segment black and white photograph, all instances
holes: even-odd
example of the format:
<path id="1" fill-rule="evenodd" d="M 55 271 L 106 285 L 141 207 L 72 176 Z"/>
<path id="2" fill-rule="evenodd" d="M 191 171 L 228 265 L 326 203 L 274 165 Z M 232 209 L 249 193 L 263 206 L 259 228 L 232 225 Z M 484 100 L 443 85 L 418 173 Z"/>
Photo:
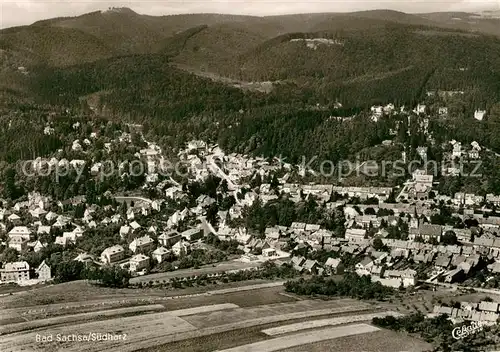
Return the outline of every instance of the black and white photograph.
<path id="1" fill-rule="evenodd" d="M 0 352 L 500 352 L 500 0 L 73 0 L 0 0 Z"/>

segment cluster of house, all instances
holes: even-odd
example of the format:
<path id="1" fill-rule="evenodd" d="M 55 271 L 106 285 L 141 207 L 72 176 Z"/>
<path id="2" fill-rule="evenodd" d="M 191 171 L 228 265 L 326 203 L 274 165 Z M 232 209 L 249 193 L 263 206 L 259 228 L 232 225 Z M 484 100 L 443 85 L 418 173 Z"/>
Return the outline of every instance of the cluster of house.
<path id="1" fill-rule="evenodd" d="M 143 272 L 145 268 L 149 267 L 150 259 L 160 263 L 171 253 L 177 256 L 190 252 L 194 238 L 199 238 L 199 234 L 203 232 L 202 224 L 199 220 L 197 225 L 180 232 L 173 230 L 180 221 L 187 219 L 196 219 L 196 214 L 186 209 L 181 212 L 176 212 L 170 216 L 164 225 L 165 230 L 160 232 L 157 226 L 143 227 L 138 223 L 140 217 L 148 216 L 159 209 L 160 202 L 152 201 L 138 197 L 131 197 L 135 202 L 134 206 L 128 208 L 126 215 L 122 215 L 115 209 L 116 213 L 111 216 L 98 215 L 97 205 L 89 205 L 85 208 L 83 218 L 79 219 L 45 210 L 49 208 L 49 199 L 37 193 L 29 193 L 27 201 L 19 202 L 9 209 L 0 209 L 0 231 L 6 233 L 6 239 L 3 243 L 6 247 L 14 249 L 19 253 L 30 251 L 39 252 L 48 245 L 50 234 L 57 229 L 60 235 L 55 237 L 54 243 L 65 247 L 71 244 L 76 244 L 78 239 L 85 235 L 85 231 L 99 226 L 106 226 L 112 224 L 124 224 L 118 229 L 122 241 L 130 241 L 127 248 L 134 255 L 130 258 L 126 258 L 126 250 L 119 244 L 104 250 L 99 261 L 85 253 L 81 253 L 76 259 L 84 262 L 91 261 L 101 264 L 119 264 L 135 273 Z M 37 276 L 33 274 L 43 269 L 46 264 L 31 273 L 28 263 L 24 262 L 3 263 L 2 274 L 2 281 L 13 280 L 23 282 Z M 59 209 L 63 214 L 63 203 Z M 144 254 L 149 252 L 152 259 Z M 82 199 L 71 201 L 82 202 Z M 45 281 L 46 275 L 41 276 Z M 157 241 L 152 238 L 153 233 Z"/>
<path id="2" fill-rule="evenodd" d="M 298 243 L 296 250 L 308 245 L 312 250 L 324 249 L 342 254 L 347 253 L 358 256 L 360 260 L 356 267 L 358 273 L 372 276 L 374 280 L 393 287 L 414 285 L 416 272 L 407 268 L 398 268 L 408 262 L 427 264 L 435 269 L 431 273 L 434 278 L 440 277 L 450 283 L 459 281 L 467 276 L 483 259 L 487 261 L 498 260 L 500 240 L 495 231 L 500 229 L 500 223 L 493 216 L 485 217 L 467 209 L 463 214 L 453 214 L 463 220 L 478 218 L 477 228 L 456 228 L 428 223 L 431 216 L 439 211 L 429 206 L 432 202 L 428 197 L 428 193 L 433 187 L 433 177 L 417 172 L 408 183 L 409 188 L 424 190 L 425 194 L 415 194 L 425 200 L 417 204 L 401 203 L 384 203 L 393 189 L 353 187 L 336 187 L 329 185 L 300 185 L 284 184 L 281 189 L 298 197 L 310 194 L 325 199 L 334 192 L 351 197 L 358 197 L 363 199 L 378 198 L 380 204 L 347 204 L 343 202 L 332 202 L 332 208 L 342 206 L 346 220 L 345 226 L 346 230 L 344 238 L 335 238 L 332 233 L 315 224 L 294 223 L 289 227 L 277 226 L 265 229 L 265 239 L 257 239 L 248 234 L 243 228 L 229 228 L 222 222 L 217 234 L 222 239 L 234 239 L 241 243 L 241 249 L 248 253 L 258 248 L 267 257 L 285 257 L 281 252 L 291 239 Z M 408 225 L 409 233 L 407 240 L 387 239 L 388 232 L 382 225 L 396 226 L 401 221 Z M 324 264 L 293 257 L 292 261 L 297 269 L 313 272 L 326 272 Z M 446 199 L 457 209 L 472 202 L 476 205 L 485 198 L 457 193 L 454 199 Z M 382 240 L 383 244 L 389 248 L 389 253 L 373 251 L 371 246 L 373 241 L 369 232 Z M 461 245 L 443 245 L 439 244 L 445 234 L 450 231 L 454 233 Z M 489 266 L 490 270 L 495 274 L 500 268 L 500 262 Z M 492 195 L 487 195 L 489 201 L 499 200 Z M 395 215 L 380 215 L 381 210 L 383 214 L 391 213 Z M 383 272 L 382 267 L 389 268 Z"/>
<path id="3" fill-rule="evenodd" d="M 54 241 L 62 246 L 77 242 L 87 229 L 114 224 L 120 225 L 121 242 L 105 249 L 97 259 L 85 253 L 80 254 L 76 260 L 97 262 L 101 264 L 118 264 L 136 273 L 143 273 L 153 260 L 160 263 L 172 253 L 177 256 L 190 251 L 195 239 L 211 231 L 222 240 L 237 240 L 248 261 L 256 254 L 265 259 L 281 260 L 290 257 L 290 239 L 296 244 L 295 251 L 307 246 L 314 250 L 324 249 L 342 254 L 348 253 L 359 258 L 355 269 L 386 285 L 396 287 L 414 285 L 416 272 L 404 264 L 409 261 L 434 265 L 447 282 L 453 282 L 468 274 L 483 258 L 498 260 L 500 251 L 500 239 L 496 235 L 500 230 L 500 217 L 475 214 L 471 207 L 483 202 L 485 198 L 458 192 L 453 199 L 438 195 L 430 197 L 435 179 L 421 170 L 416 170 L 396 198 L 397 203 L 386 203 L 394 190 L 389 187 L 346 187 L 327 184 L 298 184 L 288 182 L 289 173 L 278 179 L 278 190 L 289 195 L 289 199 L 295 202 L 313 196 L 325 203 L 328 209 L 343 209 L 346 229 L 344 238 L 336 238 L 333 233 L 317 225 L 295 222 L 289 227 L 278 226 L 267 228 L 262 239 L 241 227 L 232 228 L 230 220 L 243 217 L 243 207 L 252 205 L 259 198 L 264 204 L 277 198 L 270 184 L 264 183 L 256 190 L 250 190 L 240 197 L 236 194 L 256 171 L 264 177 L 277 168 L 291 169 L 291 165 L 235 154 L 226 155 L 217 145 L 209 145 L 202 141 L 191 141 L 179 154 L 179 158 L 187 162 L 194 180 L 204 179 L 212 173 L 227 181 L 229 194 L 234 196 L 235 204 L 228 210 L 218 212 L 218 225 L 216 229 L 202 219 L 206 210 L 215 200 L 206 195 L 199 196 L 194 207 L 177 210 L 158 226 L 143 227 L 140 220 L 159 211 L 167 200 L 182 200 L 188 193 L 174 180 L 161 181 L 155 186 L 165 194 L 164 199 L 150 200 L 139 197 L 116 197 L 117 201 L 129 203 L 126 214 L 112 208 L 113 215 L 100 217 L 97 205 L 86 205 L 82 219 L 75 220 L 63 213 L 59 214 L 48 210 L 49 199 L 36 194 L 30 194 L 27 201 L 16 203 L 12 209 L 0 209 L 0 229 L 7 232 L 7 246 L 21 252 L 28 250 L 39 251 L 47 245 L 41 240 L 55 228 L 65 229 Z M 447 201 L 456 208 L 467 207 L 462 214 L 456 214 L 460 219 L 477 219 L 478 227 L 483 232 L 481 236 L 473 236 L 472 229 L 460 229 L 430 224 L 428 219 L 439 211 L 431 206 L 436 199 Z M 331 258 L 324 264 L 302 258 L 291 257 L 295 269 L 315 273 L 336 273 L 344 270 L 341 259 Z M 151 165 L 150 175 L 154 175 L 154 168 L 161 160 L 161 149 L 152 143 L 138 153 Z M 408 240 L 388 239 L 387 226 L 398 226 L 401 221 L 409 226 Z M 443 235 L 452 230 L 463 245 L 444 246 L 439 244 Z M 197 218 L 199 224 L 183 232 L 175 231 L 179 224 Z M 381 252 L 373 250 L 373 236 L 380 238 L 389 251 Z M 349 204 L 347 200 L 355 198 L 362 200 L 377 200 L 369 204 Z M 500 196 L 486 195 L 486 202 L 500 205 Z M 341 196 L 339 201 L 329 201 L 334 193 Z M 500 264 L 493 264 L 490 269 L 495 272 L 500 269 Z M 68 201 L 74 204 L 85 200 L 79 197 Z M 130 135 L 121 135 L 125 141 Z"/>
<path id="4" fill-rule="evenodd" d="M 477 321 L 489 323 L 496 323 L 500 317 L 500 305 L 498 302 L 482 301 L 478 303 L 464 302 L 460 302 L 460 307 L 451 307 L 439 305 L 434 306 L 433 312 L 429 315 L 434 316 L 443 314 L 448 316 L 455 322 L 460 322 L 465 320 L 472 321 Z"/>
<path id="5" fill-rule="evenodd" d="M 69 160 L 65 158 L 43 158 L 39 157 L 34 160 L 31 165 L 34 171 L 47 173 L 51 171 L 73 167 L 78 172 L 83 171 L 83 167 L 87 164 L 87 155 L 92 149 L 99 137 L 96 132 L 91 132 L 86 138 L 76 139 L 71 142 L 70 149 L 77 158 Z M 163 156 L 161 148 L 156 144 L 145 140 L 141 133 L 142 140 L 146 145 L 146 147 L 135 153 L 134 157 L 138 160 L 142 161 L 141 167 L 146 177 L 146 183 L 153 183 L 158 181 L 159 173 L 167 170 L 170 165 Z M 115 172 L 124 177 L 132 172 L 132 168 L 129 161 L 122 161 L 113 166 L 107 162 L 95 161 L 88 164 L 89 170 L 92 175 L 107 174 L 111 171 Z M 133 143 L 131 134 L 122 131 L 117 137 L 104 143 L 102 150 L 109 153 L 118 148 L 122 148 L 118 146 L 123 143 L 129 144 Z M 49 135 L 54 134 L 54 128 L 49 125 L 44 128 L 44 134 Z M 129 125 L 130 130 L 141 130 L 142 126 L 138 125 Z M 73 125 L 73 129 L 77 130 L 81 129 L 81 124 L 77 122 Z M 63 155 L 63 149 L 58 149 L 58 155 Z M 112 170 L 108 169 L 111 166 Z"/>
<path id="6" fill-rule="evenodd" d="M 200 224 L 200 227 L 189 229 L 180 233 L 174 230 L 161 233 L 157 237 L 158 246 L 149 234 L 135 238 L 129 243 L 128 248 L 133 255 L 127 259 L 126 255 L 127 251 L 120 245 L 116 245 L 106 248 L 101 254 L 99 263 L 119 265 L 123 268 L 126 268 L 133 273 L 139 274 L 144 272 L 150 265 L 151 259 L 161 264 L 170 255 L 181 256 L 189 253 L 193 245 L 191 240 L 200 236 L 204 231 Z M 151 233 L 156 229 L 150 228 Z M 150 253 L 151 256 L 145 255 Z"/>
<path id="7" fill-rule="evenodd" d="M 181 161 L 187 164 L 189 170 L 196 180 L 204 180 L 209 174 L 213 174 L 227 181 L 229 190 L 233 191 L 237 189 L 241 179 L 250 177 L 257 171 L 263 176 L 282 167 L 290 169 L 292 164 L 284 163 L 280 164 L 278 161 L 272 162 L 262 157 L 253 157 L 236 153 L 226 154 L 217 144 L 211 145 L 199 140 L 189 141 L 186 148 L 179 151 L 178 156 Z"/>
<path id="8" fill-rule="evenodd" d="M 13 282 L 24 283 L 33 283 L 44 282 L 48 281 L 52 279 L 50 266 L 44 261 L 36 268 L 33 270 L 30 266 L 26 261 L 19 261 L 15 262 L 6 263 L 4 267 L 0 269 L 0 282 L 3 283 Z"/>

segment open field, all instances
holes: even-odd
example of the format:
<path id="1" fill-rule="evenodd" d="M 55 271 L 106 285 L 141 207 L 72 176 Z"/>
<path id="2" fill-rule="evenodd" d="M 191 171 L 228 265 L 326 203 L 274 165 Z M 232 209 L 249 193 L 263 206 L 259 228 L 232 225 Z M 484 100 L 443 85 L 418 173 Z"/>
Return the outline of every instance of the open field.
<path id="1" fill-rule="evenodd" d="M 320 346 L 323 339 L 343 339 L 346 323 L 367 326 L 370 331 L 373 327 L 360 323 L 369 321 L 373 316 L 387 315 L 388 304 L 377 304 L 344 298 L 322 300 L 286 294 L 281 282 L 258 281 L 202 288 L 186 292 L 186 290 L 168 291 L 158 289 L 114 290 L 92 286 L 82 282 L 71 285 L 55 285 L 9 296 L 0 297 L 0 305 L 9 306 L 7 301 L 20 297 L 27 306 L 2 310 L 0 352 L 36 351 L 113 352 L 131 352 L 139 350 L 145 352 L 202 352 L 231 349 L 239 347 L 238 351 L 250 351 L 262 342 L 275 341 L 269 344 L 270 350 L 294 348 L 299 345 Z M 56 291 L 62 295 L 52 304 L 38 304 L 43 299 L 50 298 Z M 112 336 L 120 340 L 95 341 L 96 333 Z M 44 342 L 37 341 L 37 337 L 52 336 L 54 341 Z M 75 341 L 55 341 L 59 338 L 74 335 Z M 367 336 L 378 332 L 368 332 L 361 329 L 358 336 Z M 28 298 L 37 294 L 39 298 L 28 304 Z M 74 295 L 64 292 L 66 288 Z M 13 323 L 17 318 L 21 322 Z M 90 292 L 83 292 L 88 287 Z"/>
<path id="2" fill-rule="evenodd" d="M 344 351 L 353 352 L 397 352 L 401 351 L 410 352 L 417 352 L 432 351 L 433 347 L 429 344 L 416 338 L 411 337 L 407 335 L 387 330 L 381 329 L 381 330 L 369 333 L 350 336 L 346 336 L 337 338 L 333 341 L 325 341 L 284 349 L 280 352 L 338 352 Z"/>
<path id="3" fill-rule="evenodd" d="M 217 304 L 206 306 L 197 307 L 193 308 L 189 308 L 172 311 L 168 311 L 170 315 L 178 317 L 182 317 L 191 315 L 202 314 L 210 312 L 218 311 L 222 310 L 239 308 L 238 307 L 238 306 L 234 304 L 228 303 L 224 304 Z"/>
<path id="4" fill-rule="evenodd" d="M 263 330 L 281 326 L 283 322 L 277 322 L 268 324 L 232 330 L 230 331 L 208 335 L 190 339 L 186 339 L 171 343 L 156 346 L 140 350 L 140 352 L 202 352 L 229 349 L 235 347 L 260 341 L 269 340 L 271 337 L 262 333 Z M 384 352 L 407 351 L 427 351 L 432 350 L 429 345 L 415 338 L 412 338 L 402 334 L 395 333 L 391 331 L 382 330 L 375 334 L 381 334 L 383 340 L 387 334 L 392 339 L 385 342 L 386 349 L 372 350 L 369 343 L 363 343 L 361 348 L 355 350 L 361 352 L 368 352 L 377 351 Z M 332 347 L 332 341 L 325 341 L 322 345 L 325 349 L 317 351 L 326 352 L 349 352 L 353 351 L 344 340 L 343 344 L 347 349 L 338 349 Z M 293 352 L 309 352 L 309 347 L 315 344 L 310 344 L 293 349 Z M 286 323 L 307 323 L 311 318 L 305 318 L 288 321 Z M 370 339 L 364 337 L 376 333 L 368 333 L 363 335 L 363 341 L 370 341 Z M 412 349 L 411 346 L 422 346 L 423 344 L 427 348 Z M 353 340 L 347 340 L 355 344 L 357 337 L 353 337 Z M 337 341 L 340 339 L 335 339 L 333 346 L 337 346 Z M 316 318 L 327 318 L 331 316 L 327 315 Z M 399 349 L 402 345 L 406 348 Z"/>
<path id="5" fill-rule="evenodd" d="M 231 289 L 252 289 L 257 288 L 261 285 L 272 287 L 276 286 L 281 286 L 282 281 L 259 280 L 254 280 L 244 281 L 185 288 L 182 289 L 168 290 L 156 288 L 128 289 L 114 289 L 93 285 L 85 281 L 75 281 L 56 285 L 15 287 L 8 286 L 8 290 L 12 290 L 11 294 L 6 294 L 0 295 L 0 308 L 8 308 L 25 307 L 37 305 L 50 305 L 59 303 L 82 302 L 91 300 L 118 299 L 126 299 L 132 297 L 172 297 L 180 295 L 203 294 L 217 294 L 220 290 Z"/>
<path id="6" fill-rule="evenodd" d="M 260 325 L 280 321 L 330 314 L 348 313 L 372 309 L 370 305 L 352 300 L 344 299 L 335 301 L 305 300 L 289 303 L 281 303 L 266 305 L 262 305 L 255 307 L 241 308 L 232 310 L 230 315 L 218 311 L 186 317 L 185 319 L 192 324 L 200 328 L 207 327 L 221 326 L 228 324 L 235 326 L 239 324 L 245 324 Z"/>
<path id="7" fill-rule="evenodd" d="M 326 305 L 321 309 L 310 311 L 303 311 L 303 307 L 297 305 L 296 309 L 301 311 L 286 314 L 272 315 L 234 322 L 233 311 L 227 311 L 225 319 L 232 322 L 214 326 L 204 327 L 197 326 L 193 321 L 197 321 L 201 325 L 209 324 L 198 315 L 183 318 L 199 329 L 184 332 L 173 335 L 166 335 L 151 339 L 140 344 L 140 348 L 146 349 L 148 351 L 179 351 L 183 349 L 171 347 L 177 342 L 199 339 L 205 337 L 211 340 L 213 335 L 217 335 L 221 340 L 216 341 L 216 344 L 226 343 L 228 339 L 226 335 L 231 336 L 235 330 L 239 330 L 239 334 L 244 333 L 242 339 L 240 334 L 236 341 L 239 346 L 244 338 L 253 339 L 255 338 L 260 339 L 268 337 L 261 333 L 259 329 L 253 331 L 253 328 L 266 324 L 281 323 L 286 321 L 303 319 L 304 321 L 312 317 L 332 315 L 333 314 L 347 314 L 349 310 L 354 311 L 364 308 L 353 307 L 349 308 L 344 304 L 342 307 L 342 302 L 335 302 L 338 308 L 325 308 L 328 302 L 322 302 Z M 134 346 L 122 345 L 120 350 L 109 349 L 108 351 L 124 352 L 137 350 L 138 344 Z M 201 351 L 207 351 L 207 345 L 202 345 Z M 193 351 L 198 349 L 189 348 L 184 351 Z M 312 301 L 302 301 L 296 303 L 308 302 Z M 270 313 L 268 309 L 262 310 Z M 287 308 L 292 308 L 293 303 Z M 162 346 L 159 350 L 156 346 Z"/>
<path id="8" fill-rule="evenodd" d="M 224 350 L 218 352 L 272 352 L 281 350 L 292 347 L 301 346 L 305 344 L 313 343 L 345 336 L 355 335 L 378 331 L 379 329 L 373 326 L 366 324 L 357 324 L 355 325 L 350 325 L 307 332 L 295 334 L 254 343 L 240 346 L 233 348 Z"/>
<path id="9" fill-rule="evenodd" d="M 22 331 L 35 329 L 50 326 L 77 322 L 102 318 L 114 317 L 122 315 L 144 313 L 166 309 L 163 305 L 156 305 L 138 306 L 134 307 L 122 308 L 106 310 L 102 310 L 95 312 L 84 313 L 37 320 L 33 321 L 24 322 L 16 324 L 11 324 L 4 326 L 0 326 L 0 335 Z"/>
<path id="10" fill-rule="evenodd" d="M 101 321 L 85 323 L 60 327 L 53 327 L 47 330 L 29 333 L 19 333 L 3 336 L 0 345 L 0 350 L 4 352 L 24 350 L 30 350 L 33 346 L 40 347 L 40 343 L 36 343 L 36 335 L 47 336 L 53 336 L 55 341 L 58 335 L 70 335 L 74 334 L 83 336 L 87 336 L 92 333 L 108 333 L 116 335 L 124 336 L 126 342 L 130 344 L 139 343 L 153 337 L 167 333 L 172 334 L 196 329 L 191 324 L 180 318 L 172 316 L 167 313 L 154 313 L 144 315 Z M 42 343 L 44 350 L 85 351 L 100 351 L 102 346 L 107 348 L 112 346 L 120 349 L 121 345 L 124 341 L 118 341 L 92 342 L 72 342 L 60 343 L 54 342 Z"/>
<path id="11" fill-rule="evenodd" d="M 239 306 L 246 306 L 294 301 L 294 298 L 282 295 L 283 289 L 280 283 L 258 281 L 251 285 L 244 286 L 244 282 L 215 286 L 213 291 L 208 286 L 203 292 L 201 287 L 196 290 L 185 290 L 167 291 L 158 289 L 138 290 L 125 290 L 119 289 L 113 294 L 111 289 L 96 287 L 82 281 L 69 284 L 55 285 L 32 291 L 19 293 L 19 296 L 15 295 L 0 297 L 0 308 L 2 312 L 0 319 L 0 325 L 24 322 L 30 320 L 41 319 L 63 315 L 84 313 L 95 311 L 161 303 L 168 309 L 180 309 L 213 304 L 233 303 Z M 259 294 L 249 294 L 247 290 L 258 290 Z"/>
<path id="12" fill-rule="evenodd" d="M 373 309 L 371 305 L 349 299 L 327 301 L 317 300 L 304 300 L 285 303 L 277 303 L 244 308 L 230 303 L 182 309 L 177 309 L 159 313 L 153 313 L 117 318 L 110 316 L 107 320 L 87 322 L 72 322 L 73 316 L 59 317 L 70 321 L 63 326 L 45 326 L 45 321 L 40 321 L 41 327 L 35 331 L 25 331 L 3 335 L 0 344 L 1 352 L 16 351 L 21 349 L 30 350 L 42 347 L 44 351 L 60 350 L 69 351 L 115 351 L 119 352 L 134 351 L 141 348 L 146 348 L 210 335 L 230 332 L 236 329 L 245 329 L 263 325 L 301 319 L 308 319 L 312 317 L 338 315 Z M 86 336 L 96 332 L 115 334 L 126 334 L 128 339 L 118 341 L 49 343 L 41 345 L 36 340 L 36 336 L 54 336 L 72 334 Z M 203 297 L 206 300 L 212 298 L 222 298 L 226 300 L 229 296 L 237 294 L 242 295 L 246 291 Z M 36 326 L 38 321 L 30 322 Z M 258 296 L 262 295 L 259 289 Z M 6 325 L 6 329 L 12 328 Z M 261 335 L 265 335 L 257 331 Z"/>
<path id="13" fill-rule="evenodd" d="M 401 314 L 394 312 L 377 312 L 379 313 L 374 313 L 358 315 L 352 315 L 340 317 L 325 319 L 315 320 L 298 323 L 291 324 L 263 330 L 262 332 L 269 336 L 284 335 L 282 334 L 292 333 L 303 330 L 313 329 L 320 328 L 327 326 L 332 326 L 352 323 L 364 321 L 371 321 L 375 316 L 380 318 L 388 316 L 401 316 Z"/>
<path id="14" fill-rule="evenodd" d="M 47 317 L 51 317 L 70 314 L 76 314 L 100 311 L 107 309 L 113 309 L 137 306 L 147 304 L 153 304 L 161 299 L 154 299 L 146 297 L 141 297 L 133 298 L 131 297 L 127 299 L 115 299 L 91 300 L 86 302 L 54 304 L 44 305 L 29 306 L 25 308 L 2 309 L 2 319 L 9 319 L 22 318 L 22 321 L 30 320 L 43 319 Z M 1 319 L 0 324 L 3 325 Z"/>
<path id="15" fill-rule="evenodd" d="M 279 280 L 281 281 L 275 281 L 268 283 L 249 285 L 242 286 L 238 287 L 233 287 L 225 288 L 214 290 L 209 291 L 208 293 L 213 295 L 214 294 L 225 294 L 229 293 L 247 291 L 265 288 L 280 287 L 282 287 L 285 282 L 286 281 Z"/>

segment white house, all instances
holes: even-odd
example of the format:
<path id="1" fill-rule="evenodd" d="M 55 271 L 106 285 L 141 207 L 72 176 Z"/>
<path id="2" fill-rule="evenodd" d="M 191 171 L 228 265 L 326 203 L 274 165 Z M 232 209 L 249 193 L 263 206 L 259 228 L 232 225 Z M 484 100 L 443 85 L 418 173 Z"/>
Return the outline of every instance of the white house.
<path id="1" fill-rule="evenodd" d="M 46 234 L 50 234 L 51 228 L 51 226 L 39 226 L 37 230 L 37 234 L 40 235 L 45 233 Z"/>
<path id="2" fill-rule="evenodd" d="M 131 228 L 129 226 L 125 225 L 123 226 L 121 226 L 119 233 L 121 238 L 123 239 L 124 238 L 130 233 Z"/>
<path id="3" fill-rule="evenodd" d="M 153 239 L 148 235 L 144 235 L 146 236 L 135 238 L 129 245 L 129 249 L 134 253 L 139 252 L 137 251 L 146 252 L 152 250 L 154 243 Z"/>
<path id="4" fill-rule="evenodd" d="M 25 226 L 16 226 L 9 231 L 8 236 L 11 239 L 17 237 L 29 240 L 30 239 L 31 231 Z"/>
<path id="5" fill-rule="evenodd" d="M 170 252 L 169 250 L 164 247 L 158 247 L 152 254 L 154 261 L 155 259 L 158 263 L 162 263 L 168 255 Z"/>
<path id="6" fill-rule="evenodd" d="M 351 228 L 346 230 L 345 237 L 348 241 L 359 241 L 364 239 L 366 234 L 366 229 L 355 229 Z"/>
<path id="7" fill-rule="evenodd" d="M 45 259 L 38 267 L 35 271 L 38 275 L 38 280 L 41 281 L 47 281 L 51 279 L 52 278 L 51 273 L 51 268 L 46 264 Z"/>
<path id="8" fill-rule="evenodd" d="M 6 263 L 4 268 L 0 269 L 0 278 L 2 282 L 14 282 L 28 280 L 30 279 L 30 268 L 29 264 L 25 261 L 18 262 Z"/>
<path id="9" fill-rule="evenodd" d="M 129 224 L 133 231 L 134 231 L 140 228 L 141 227 L 140 224 L 139 224 L 135 221 L 133 221 L 133 222 Z"/>
<path id="10" fill-rule="evenodd" d="M 7 220 L 15 224 L 20 222 L 21 218 L 16 214 L 12 214 L 7 217 Z"/>
<path id="11" fill-rule="evenodd" d="M 18 251 L 19 252 L 21 252 L 27 249 L 27 245 L 29 241 L 28 239 L 21 237 L 13 237 L 9 239 L 8 246 L 10 248 L 12 248 Z"/>
<path id="12" fill-rule="evenodd" d="M 477 120 L 482 121 L 484 118 L 486 114 L 486 111 L 484 110 L 476 110 L 474 113 L 474 118 Z"/>
<path id="13" fill-rule="evenodd" d="M 70 238 L 62 236 L 57 236 L 54 243 L 58 245 L 64 246 L 65 248 L 68 243 Z"/>
<path id="14" fill-rule="evenodd" d="M 344 270 L 344 267 L 341 261 L 341 259 L 335 258 L 328 258 L 326 262 L 325 263 L 325 267 L 329 273 L 330 272 L 332 274 L 342 274 Z"/>
<path id="15" fill-rule="evenodd" d="M 146 256 L 142 254 L 137 254 L 130 259 L 129 263 L 130 265 L 129 270 L 133 272 L 137 272 L 147 268 L 149 265 L 149 257 Z"/>
<path id="16" fill-rule="evenodd" d="M 163 246 L 168 246 L 168 247 L 172 246 L 176 243 L 181 240 L 182 236 L 176 231 L 171 231 L 169 232 L 163 233 L 159 236 L 158 237 L 158 242 Z"/>
<path id="17" fill-rule="evenodd" d="M 370 269 L 374 264 L 373 260 L 370 257 L 366 256 L 363 260 L 355 265 L 356 273 L 358 273 L 358 275 L 369 275 L 370 273 Z"/>
<path id="18" fill-rule="evenodd" d="M 37 240 L 34 245 L 33 248 L 34 252 L 38 252 L 44 248 L 45 248 L 47 244 L 42 243 L 40 240 Z"/>
<path id="19" fill-rule="evenodd" d="M 50 211 L 46 214 L 45 219 L 50 222 L 56 219 L 58 216 L 57 214 L 51 211 Z"/>
<path id="20" fill-rule="evenodd" d="M 262 250 L 262 254 L 263 256 L 268 258 L 270 257 L 274 257 L 279 256 L 274 248 L 266 248 Z"/>
<path id="21" fill-rule="evenodd" d="M 101 254 L 101 262 L 109 264 L 114 263 L 119 261 L 123 259 L 124 257 L 124 251 L 123 247 L 119 245 L 114 245 L 116 246 L 109 247 L 104 250 Z"/>
<path id="22" fill-rule="evenodd" d="M 179 256 L 182 254 L 187 254 L 190 250 L 191 247 L 189 243 L 186 241 L 181 240 L 173 245 L 172 248 L 173 253 L 177 256 Z"/>

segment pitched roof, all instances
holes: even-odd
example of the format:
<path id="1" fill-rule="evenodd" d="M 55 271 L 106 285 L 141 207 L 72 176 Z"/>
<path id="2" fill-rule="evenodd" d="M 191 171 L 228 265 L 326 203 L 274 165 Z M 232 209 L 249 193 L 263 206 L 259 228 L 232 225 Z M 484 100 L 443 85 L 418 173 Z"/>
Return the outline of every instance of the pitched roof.
<path id="1" fill-rule="evenodd" d="M 325 266 L 329 266 L 335 268 L 340 264 L 341 264 L 341 260 L 337 258 L 328 258 L 326 262 L 325 261 Z"/>
<path id="2" fill-rule="evenodd" d="M 17 261 L 19 262 L 14 262 L 6 263 L 4 269 L 3 267 L 2 271 L 14 271 L 29 270 L 30 268 L 29 264 L 25 261 Z"/>
<path id="3" fill-rule="evenodd" d="M 421 235 L 428 236 L 432 236 L 436 237 L 441 235 L 442 231 L 442 226 L 440 225 L 426 224 L 421 224 L 419 227 L 419 234 Z"/>

